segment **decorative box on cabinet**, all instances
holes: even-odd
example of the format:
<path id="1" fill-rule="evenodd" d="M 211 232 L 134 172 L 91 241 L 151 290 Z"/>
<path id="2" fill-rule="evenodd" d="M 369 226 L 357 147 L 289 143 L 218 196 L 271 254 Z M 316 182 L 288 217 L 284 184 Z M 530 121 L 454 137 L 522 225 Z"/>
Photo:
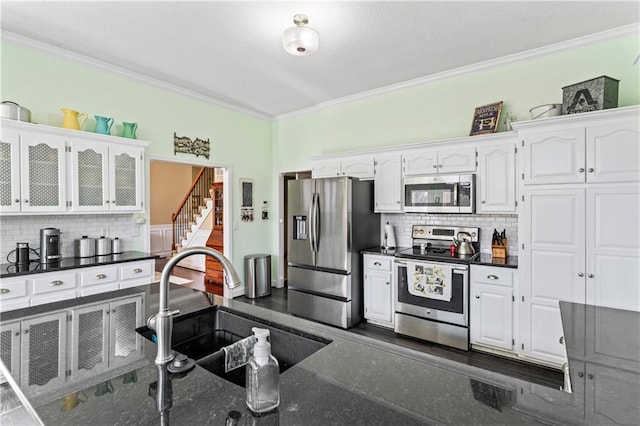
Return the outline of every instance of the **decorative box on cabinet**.
<path id="1" fill-rule="evenodd" d="M 401 163 L 402 159 L 400 154 L 390 154 L 388 155 L 376 156 L 375 163 L 374 193 L 375 203 L 374 212 L 379 213 L 384 212 L 389 213 L 403 212 L 402 178 Z"/>
<path id="2" fill-rule="evenodd" d="M 468 145 L 452 149 L 435 148 L 410 150 L 403 154 L 403 175 L 406 176 L 471 172 L 476 172 L 476 150 L 475 145 L 472 146 Z"/>
<path id="3" fill-rule="evenodd" d="M 0 196 L 0 214 L 28 213 L 33 214 L 91 212 L 133 212 L 142 211 L 144 150 L 149 142 L 74 130 L 2 119 L 0 141 L 0 183 L 3 189 Z"/>
<path id="4" fill-rule="evenodd" d="M 389 328 L 393 328 L 394 324 L 394 317 L 393 313 L 394 297 L 392 273 L 393 257 L 389 256 L 380 256 L 365 254 L 363 255 L 364 271 L 364 316 L 369 322 Z"/>
<path id="5" fill-rule="evenodd" d="M 474 347 L 477 345 L 509 351 L 513 351 L 515 342 L 513 328 L 514 284 L 517 269 L 479 265 L 471 265 L 471 278 L 470 329 L 470 340 Z"/>

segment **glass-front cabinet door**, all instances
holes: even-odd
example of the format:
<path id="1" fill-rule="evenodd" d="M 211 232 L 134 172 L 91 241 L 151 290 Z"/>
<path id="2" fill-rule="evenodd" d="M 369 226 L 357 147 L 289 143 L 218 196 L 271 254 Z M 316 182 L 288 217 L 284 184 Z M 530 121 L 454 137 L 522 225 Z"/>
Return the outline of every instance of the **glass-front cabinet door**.
<path id="1" fill-rule="evenodd" d="M 0 136 L 0 212 L 21 212 L 20 184 L 20 167 L 19 136 L 18 132 L 12 129 L 2 128 Z"/>
<path id="2" fill-rule="evenodd" d="M 108 323 L 109 303 L 103 303 L 98 305 L 86 306 L 72 310 L 72 335 L 70 336 L 72 341 L 71 362 L 71 374 L 73 379 L 94 375 L 107 369 L 108 365 Z"/>
<path id="3" fill-rule="evenodd" d="M 72 142 L 72 153 L 73 157 L 72 166 L 72 204 L 71 206 L 74 211 L 102 211 L 109 210 L 108 171 L 108 146 L 94 143 L 76 142 Z"/>
<path id="4" fill-rule="evenodd" d="M 65 160 L 66 140 L 61 137 L 50 135 L 45 135 L 25 131 L 21 133 L 21 180 L 22 212 L 60 212 L 66 210 L 66 188 L 64 164 Z"/>
<path id="5" fill-rule="evenodd" d="M 109 364 L 110 368 L 129 364 L 142 356 L 142 347 L 143 343 L 140 335 L 134 330 L 144 324 L 143 313 L 143 300 L 142 296 L 135 296 L 133 297 L 110 303 L 109 326 L 110 341 L 109 350 Z"/>
<path id="6" fill-rule="evenodd" d="M 110 182 L 110 210 L 125 211 L 137 211 L 142 210 L 142 166 L 143 150 L 138 148 L 134 148 L 122 146 L 111 146 L 110 151 L 109 180 Z"/>

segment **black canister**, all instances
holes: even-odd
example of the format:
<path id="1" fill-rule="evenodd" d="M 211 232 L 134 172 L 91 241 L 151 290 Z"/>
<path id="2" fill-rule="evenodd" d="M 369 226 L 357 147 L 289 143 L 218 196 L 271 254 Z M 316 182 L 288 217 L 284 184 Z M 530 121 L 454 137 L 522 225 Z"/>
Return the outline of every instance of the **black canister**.
<path id="1" fill-rule="evenodd" d="M 19 242 L 16 246 L 16 264 L 21 265 L 27 265 L 30 263 L 29 254 L 30 251 L 28 243 L 23 243 Z"/>

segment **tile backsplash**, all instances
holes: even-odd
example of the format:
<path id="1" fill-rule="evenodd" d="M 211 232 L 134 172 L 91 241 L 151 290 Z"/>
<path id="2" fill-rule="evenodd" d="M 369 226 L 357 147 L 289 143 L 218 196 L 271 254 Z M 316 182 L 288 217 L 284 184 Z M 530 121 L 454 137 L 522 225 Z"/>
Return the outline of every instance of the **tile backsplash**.
<path id="1" fill-rule="evenodd" d="M 0 224 L 0 238 L 1 256 L 0 263 L 6 263 L 8 254 L 15 249 L 17 242 L 27 242 L 30 248 L 39 250 L 40 229 L 50 227 L 57 228 L 61 230 L 62 250 L 63 257 L 73 257 L 73 240 L 85 235 L 90 237 L 97 238 L 103 235 L 112 238 L 117 237 L 122 240 L 123 250 L 132 250 L 132 234 L 133 220 L 131 214 L 124 214 L 116 215 L 110 214 L 108 215 L 74 215 L 2 216 Z M 14 254 L 9 258 L 14 261 Z"/>
<path id="2" fill-rule="evenodd" d="M 491 253 L 491 243 L 493 231 L 496 228 L 500 233 L 504 228 L 508 241 L 508 253 L 511 255 L 517 255 L 518 251 L 518 219 L 516 214 L 490 215 L 443 214 L 442 214 L 381 214 L 382 226 L 388 222 L 394 229 L 397 247 L 410 247 L 412 243 L 411 233 L 413 224 L 428 225 L 439 225 L 476 227 L 480 228 L 480 251 L 483 253 Z"/>

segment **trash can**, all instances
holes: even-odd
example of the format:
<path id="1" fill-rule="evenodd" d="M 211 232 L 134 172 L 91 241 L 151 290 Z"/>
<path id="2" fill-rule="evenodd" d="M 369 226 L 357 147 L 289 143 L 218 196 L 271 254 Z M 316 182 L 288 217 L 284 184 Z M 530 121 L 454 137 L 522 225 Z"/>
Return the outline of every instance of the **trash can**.
<path id="1" fill-rule="evenodd" d="M 254 298 L 266 296 L 271 294 L 271 256 L 267 254 L 254 254 L 245 256 L 244 260 L 245 280 L 245 296 L 249 298 Z"/>

